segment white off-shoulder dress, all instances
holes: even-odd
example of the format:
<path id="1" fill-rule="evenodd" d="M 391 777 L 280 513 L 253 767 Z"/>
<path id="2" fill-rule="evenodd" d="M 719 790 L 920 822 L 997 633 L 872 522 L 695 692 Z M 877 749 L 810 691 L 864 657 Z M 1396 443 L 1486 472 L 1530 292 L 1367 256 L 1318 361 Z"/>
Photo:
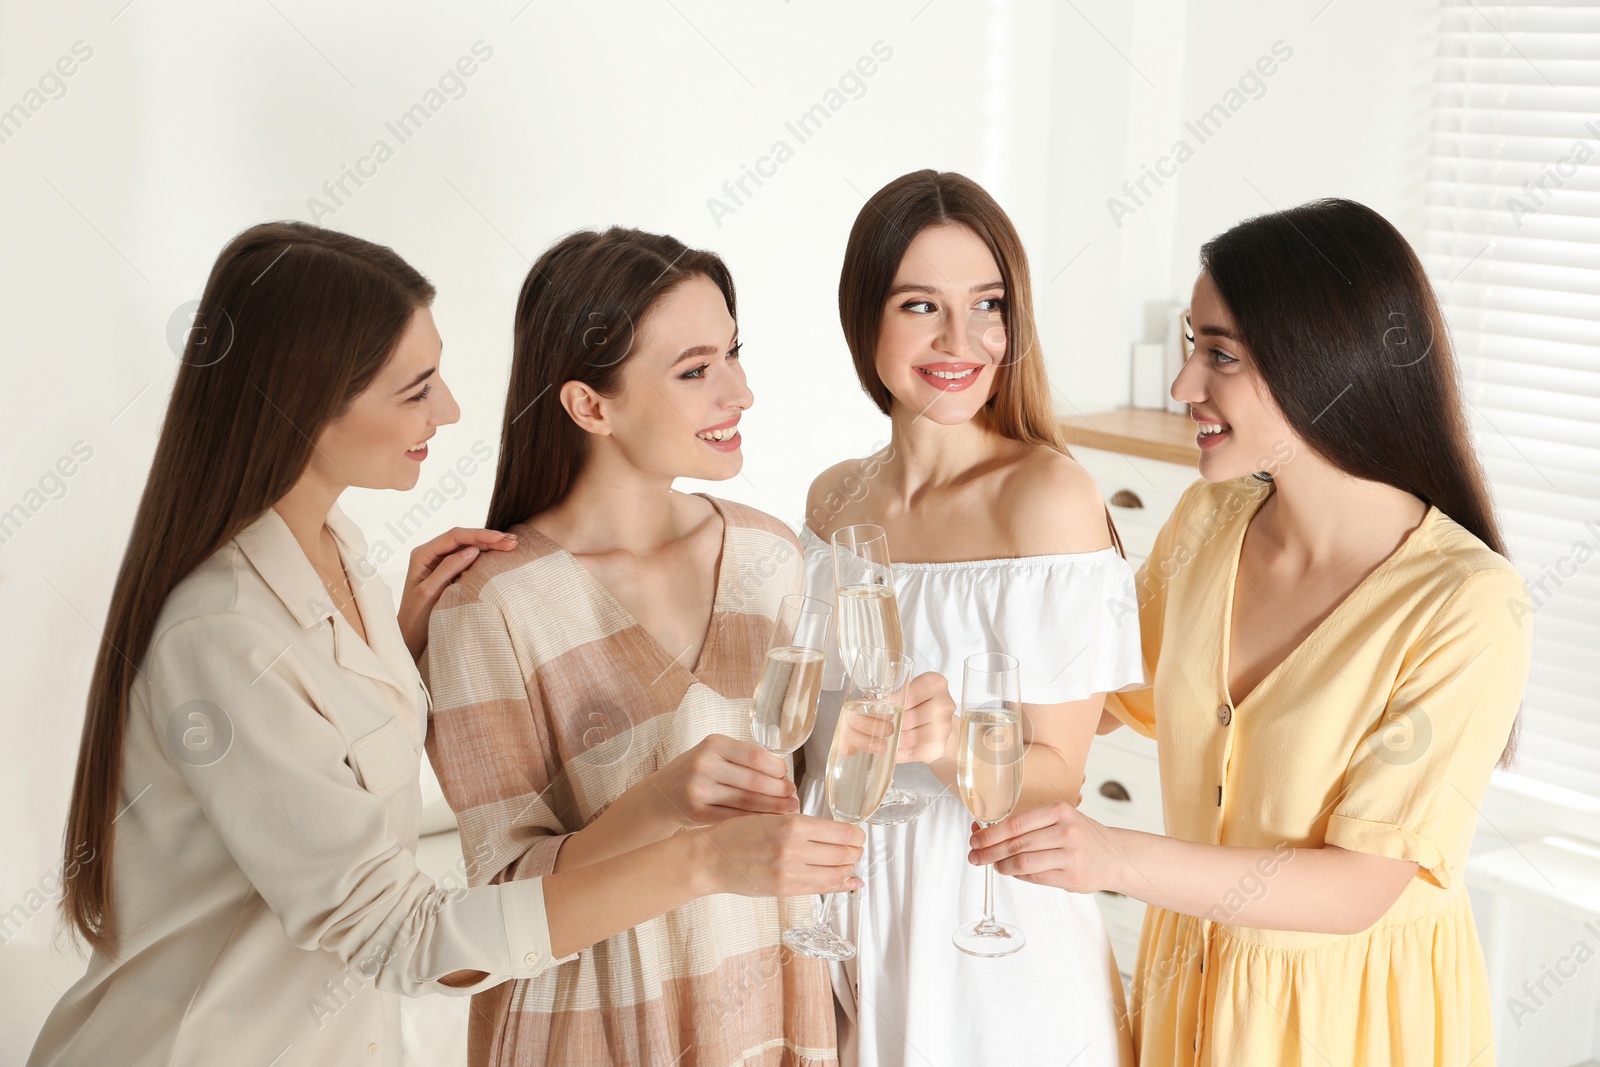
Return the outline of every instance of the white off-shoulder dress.
<path id="1" fill-rule="evenodd" d="M 1122 987 L 1098 906 L 1092 897 L 996 876 L 996 916 L 1023 929 L 1027 945 L 1011 958 L 981 959 L 965 956 L 950 941 L 957 924 L 982 917 L 983 871 L 966 863 L 972 818 L 961 803 L 923 764 L 900 764 L 895 784 L 930 799 L 921 816 L 901 825 L 869 827 L 864 890 L 833 921 L 860 949 L 854 960 L 832 966 L 840 1019 L 839 1048 L 843 1067 L 967 1067 L 1017 1064 L 1132 1065 Z M 1115 550 L 964 562 L 893 564 L 893 577 L 906 647 L 916 672 L 943 673 L 959 703 L 963 661 L 971 654 L 1000 650 L 1019 658 L 1023 703 L 1052 704 L 1144 685 L 1132 568 Z M 817 726 L 806 746 L 801 796 L 805 812 L 828 817 L 823 776 L 842 696 L 843 676 L 835 646 L 830 650 Z M 801 531 L 810 596 L 835 602 L 831 548 L 808 528 Z"/>

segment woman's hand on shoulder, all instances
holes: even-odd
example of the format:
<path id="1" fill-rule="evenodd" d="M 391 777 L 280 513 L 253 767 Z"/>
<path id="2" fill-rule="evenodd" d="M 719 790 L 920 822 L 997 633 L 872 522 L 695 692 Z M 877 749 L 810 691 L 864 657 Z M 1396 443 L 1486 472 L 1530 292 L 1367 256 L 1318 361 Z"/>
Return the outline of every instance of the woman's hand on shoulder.
<path id="1" fill-rule="evenodd" d="M 1105 504 L 1099 487 L 1088 470 L 1072 458 L 1046 446 L 1036 446 L 1010 469 L 1000 499 L 996 523 L 1008 531 L 1019 556 L 1092 552 L 1112 546 Z"/>
<path id="2" fill-rule="evenodd" d="M 455 528 L 417 547 L 411 554 L 398 613 L 398 621 L 407 646 L 415 660 L 419 660 L 427 642 L 429 617 L 444 590 L 469 567 L 483 551 L 510 551 L 518 545 L 515 535 L 485 529 Z"/>

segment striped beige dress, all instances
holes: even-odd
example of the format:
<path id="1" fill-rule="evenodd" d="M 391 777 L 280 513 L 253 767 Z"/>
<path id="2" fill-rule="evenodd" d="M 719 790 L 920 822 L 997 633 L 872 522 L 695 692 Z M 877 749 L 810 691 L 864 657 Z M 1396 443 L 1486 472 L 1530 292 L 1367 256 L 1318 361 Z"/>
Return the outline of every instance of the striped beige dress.
<path id="1" fill-rule="evenodd" d="M 459 822 L 472 885 L 550 874 L 564 835 L 586 826 L 624 791 L 712 733 L 749 740 L 751 699 L 781 596 L 804 588 L 804 561 L 793 534 L 778 520 L 748 507 L 707 497 L 724 521 L 724 535 L 712 618 L 700 659 L 692 671 L 659 645 L 576 559 L 526 523 L 513 527 L 521 543 L 513 552 L 485 554 L 442 598 L 432 617 L 424 669 L 434 696 L 427 751 Z M 718 895 L 700 899 L 603 942 L 534 979 L 511 981 L 473 997 L 468 1062 L 501 1065 L 786 1065 L 836 1062 L 832 993 L 826 965 L 785 950 L 780 932 L 812 917 L 814 898 L 762 899 Z"/>

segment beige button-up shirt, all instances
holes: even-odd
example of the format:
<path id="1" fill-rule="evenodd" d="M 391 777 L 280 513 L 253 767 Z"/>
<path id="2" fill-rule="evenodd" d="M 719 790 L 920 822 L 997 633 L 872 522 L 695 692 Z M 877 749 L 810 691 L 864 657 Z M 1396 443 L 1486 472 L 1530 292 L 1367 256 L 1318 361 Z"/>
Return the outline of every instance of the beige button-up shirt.
<path id="1" fill-rule="evenodd" d="M 120 958 L 93 953 L 88 970 L 49 1015 L 29 1065 L 399 1065 L 398 993 L 468 995 L 509 979 L 532 977 L 553 964 L 539 880 L 469 888 L 464 868 L 437 884 L 415 867 L 420 809 L 419 773 L 428 697 L 396 622 L 392 595 L 371 566 L 360 531 L 336 507 L 329 518 L 371 645 L 340 615 L 283 519 L 271 509 L 177 585 L 165 604 L 131 692 L 113 862 Z M 457 989 L 436 980 L 460 970 L 487 972 L 485 981 Z"/>

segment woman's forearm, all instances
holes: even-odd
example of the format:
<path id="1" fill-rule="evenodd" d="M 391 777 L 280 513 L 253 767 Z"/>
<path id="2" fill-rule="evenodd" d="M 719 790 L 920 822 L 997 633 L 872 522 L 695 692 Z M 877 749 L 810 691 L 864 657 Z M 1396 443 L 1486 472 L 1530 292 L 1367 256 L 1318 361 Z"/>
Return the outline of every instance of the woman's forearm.
<path id="1" fill-rule="evenodd" d="M 1015 809 L 1022 810 L 1052 801 L 1063 800 L 1075 806 L 1080 802 L 1084 779 L 1081 762 L 1075 766 L 1054 746 L 1035 741 L 1027 746 L 1021 797 Z"/>
<path id="2" fill-rule="evenodd" d="M 1236 926 L 1324 933 L 1349 934 L 1366 930 L 1386 912 L 1416 872 L 1416 864 L 1337 848 L 1291 848 L 1284 844 L 1271 849 L 1208 845 L 1093 823 L 1089 824 L 1104 835 L 1115 859 L 1107 888 L 1168 910 Z"/>
<path id="3" fill-rule="evenodd" d="M 543 877 L 543 894 L 552 958 L 560 959 L 716 890 L 712 864 L 706 859 L 703 835 L 686 832 L 633 849 L 625 858 L 619 852 L 564 870 L 559 858 L 567 852 L 566 844 L 558 855 L 557 872 Z M 484 981 L 485 971 L 457 971 L 437 979 L 443 985 L 460 988 Z"/>
<path id="4" fill-rule="evenodd" d="M 622 795 L 586 827 L 569 835 L 558 850 L 554 867 L 556 873 L 572 871 L 670 838 L 680 827 L 653 816 L 648 805 L 638 803 L 631 790 Z M 634 789 L 651 789 L 649 782 L 637 784 Z"/>
<path id="5" fill-rule="evenodd" d="M 1028 740 L 1022 793 L 1016 810 L 1021 810 L 1056 801 L 1064 801 L 1076 807 L 1080 803 L 1086 759 L 1105 700 L 1104 694 L 1095 694 L 1082 700 L 1046 705 L 1023 705 Z"/>
<path id="6" fill-rule="evenodd" d="M 544 878 L 544 900 L 553 956 L 559 959 L 719 889 L 711 884 L 714 865 L 700 854 L 704 848 L 703 834 L 691 832 L 676 835 L 637 848 L 625 856 L 613 855 L 570 870 L 561 870 Z"/>

